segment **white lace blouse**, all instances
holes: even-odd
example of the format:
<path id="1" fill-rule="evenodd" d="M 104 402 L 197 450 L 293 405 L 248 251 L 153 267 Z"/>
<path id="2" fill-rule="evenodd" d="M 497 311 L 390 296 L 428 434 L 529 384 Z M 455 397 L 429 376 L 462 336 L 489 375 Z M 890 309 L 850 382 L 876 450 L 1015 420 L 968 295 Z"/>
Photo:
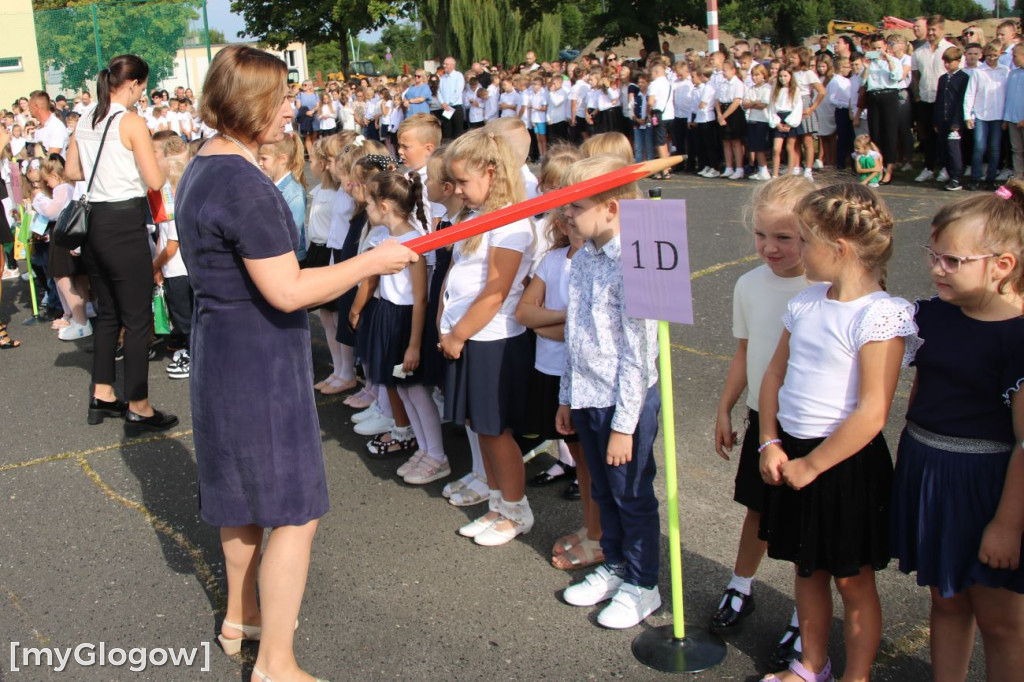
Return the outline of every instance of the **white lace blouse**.
<path id="1" fill-rule="evenodd" d="M 784 327 L 790 331 L 789 358 L 784 384 L 780 390 L 778 419 L 783 429 L 793 437 L 805 439 L 828 437 L 857 407 L 859 385 L 859 350 L 866 343 L 906 336 L 905 365 L 919 344 L 913 304 L 880 291 L 848 302 L 832 301 L 826 296 L 831 284 L 819 282 L 792 298 L 783 317 Z"/>

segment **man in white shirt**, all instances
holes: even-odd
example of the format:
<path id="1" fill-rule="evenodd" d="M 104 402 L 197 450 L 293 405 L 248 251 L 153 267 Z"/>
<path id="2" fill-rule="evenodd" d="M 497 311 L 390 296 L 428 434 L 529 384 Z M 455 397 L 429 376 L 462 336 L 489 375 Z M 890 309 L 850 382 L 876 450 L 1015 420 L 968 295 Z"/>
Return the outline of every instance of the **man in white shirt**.
<path id="1" fill-rule="evenodd" d="M 440 78 L 437 96 L 443 108 L 442 120 L 442 136 L 444 140 L 450 140 L 456 138 L 462 133 L 464 125 L 464 109 L 462 97 L 466 87 L 464 75 L 455 69 L 456 63 L 454 57 L 449 56 L 444 59 L 444 73 Z"/>
<path id="2" fill-rule="evenodd" d="M 35 91 L 30 94 L 28 102 L 29 114 L 41 123 L 35 134 L 35 142 L 41 144 L 47 155 L 54 154 L 63 155 L 67 144 L 68 134 L 65 126 L 51 109 L 51 102 L 48 94 L 44 91 Z"/>
<path id="3" fill-rule="evenodd" d="M 674 120 L 674 111 L 671 85 L 666 76 L 666 70 L 664 64 L 658 63 L 653 66 L 651 70 L 652 81 L 647 90 L 648 109 L 651 113 L 651 125 L 653 132 L 653 142 L 658 158 L 665 158 L 669 157 L 666 120 Z M 661 177 L 668 177 L 666 173 Z"/>
<path id="4" fill-rule="evenodd" d="M 81 115 L 92 106 L 91 93 L 87 90 L 83 90 L 81 93 L 81 100 L 74 106 L 73 111 Z"/>
<path id="5" fill-rule="evenodd" d="M 917 125 L 917 135 L 925 161 L 924 169 L 916 178 L 917 183 L 933 179 L 943 181 L 941 172 L 937 179 L 932 169 L 938 161 L 938 145 L 933 126 L 933 111 L 936 98 L 939 78 L 945 73 L 945 65 L 942 58 L 946 50 L 954 45 L 945 39 L 945 19 L 940 15 L 933 15 L 927 18 L 927 41 L 914 51 L 912 63 L 912 83 L 911 90 L 915 97 L 915 117 Z"/>

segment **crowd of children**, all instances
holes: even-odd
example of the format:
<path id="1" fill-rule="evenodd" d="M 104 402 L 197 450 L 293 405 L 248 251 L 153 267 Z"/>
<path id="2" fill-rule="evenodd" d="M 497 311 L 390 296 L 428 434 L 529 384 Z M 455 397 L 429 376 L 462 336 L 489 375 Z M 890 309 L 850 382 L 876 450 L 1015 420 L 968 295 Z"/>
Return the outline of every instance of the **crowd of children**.
<path id="1" fill-rule="evenodd" d="M 840 41 L 851 53 L 835 59 L 799 47 L 763 64 L 746 51 L 687 56 L 673 65 L 652 54 L 646 69 L 584 59 L 567 72 L 468 73 L 466 89 L 467 130 L 444 147 L 432 75 L 368 90 L 338 84 L 309 106 L 296 94 L 295 132 L 259 150 L 260 167 L 279 187 L 293 216 L 301 266 L 317 268 L 352 257 L 388 238 L 402 242 L 611 171 L 675 146 L 702 176 L 762 179 L 749 208 L 757 255 L 765 262 L 736 283 L 733 316 L 737 347 L 719 403 L 713 447 L 725 459 L 739 440 L 731 412 L 745 390 L 747 413 L 734 496 L 746 509 L 733 574 L 712 617 L 712 629 L 732 633 L 754 609 L 753 578 L 763 555 L 794 563 L 796 606 L 770 663 L 786 681 L 833 679 L 827 654 L 834 581 L 844 605 L 845 679 L 867 680 L 880 642 L 882 617 L 874 576 L 894 558 L 932 592 L 932 663 L 951 679 L 963 679 L 970 659 L 975 621 L 982 633 L 990 679 L 1012 679 L 1024 663 L 1024 568 L 1020 567 L 1024 504 L 1016 493 L 1024 483 L 1024 363 L 1024 182 L 1011 178 L 995 192 L 959 200 L 936 214 L 924 254 L 938 296 L 912 305 L 886 291 L 886 265 L 893 252 L 893 216 L 872 187 L 892 180 L 884 143 L 861 131 L 865 108 L 884 118 L 900 109 L 869 86 L 908 77 L 901 58 L 853 52 L 851 41 Z M 457 531 L 480 546 L 503 546 L 535 525 L 518 434 L 559 440 L 559 461 L 538 483 L 576 474 L 582 503 L 582 527 L 556 540 L 550 561 L 559 570 L 593 569 L 560 595 L 571 606 L 603 605 L 596 622 L 608 628 L 632 628 L 659 608 L 659 519 L 654 452 L 659 410 L 654 323 L 625 316 L 620 265 L 620 202 L 641 196 L 634 184 L 442 248 L 399 274 L 370 279 L 317 311 L 331 353 L 332 373 L 313 385 L 322 394 L 342 394 L 371 459 L 401 458 L 395 474 L 410 486 L 451 478 L 441 422 L 466 428 L 473 468 L 444 487 L 443 496 L 458 507 L 487 503 L 487 511 Z M 15 204 L 38 215 L 39 283 L 62 312 L 54 324 L 62 340 L 89 336 L 90 291 L 74 254 L 46 244 L 47 225 L 76 193 L 58 156 L 4 164 Z M 174 224 L 175 186 L 204 132 L 183 120 L 152 127 L 158 162 L 169 180 L 150 196 L 154 280 L 169 308 L 175 354 L 166 371 L 171 378 L 188 378 L 191 294 Z M 999 116 L 1020 116 L 1008 95 L 999 107 L 997 91 L 1021 87 L 1024 45 L 1006 47 L 1016 64 L 1001 87 L 998 73 L 959 71 L 959 47 L 941 52 L 948 73 L 936 79 L 932 117 L 947 170 L 956 181 L 961 127 L 978 131 L 991 175 L 1000 161 L 990 146 Z M 883 436 L 902 363 L 917 369 L 895 471 Z M 816 187 L 811 174 L 825 147 L 836 166 L 848 159 L 860 181 Z M 13 131 L 0 133 L 6 155 L 16 147 Z M 534 152 L 542 158 L 539 181 L 527 165 Z M 306 190 L 306 154 L 315 186 Z M 1019 126 L 1010 136 L 1017 164 Z M 996 64 L 1005 52 L 980 51 Z M 872 35 L 866 47 L 889 43 Z M 0 346 L 15 344 L 0 331 Z"/>

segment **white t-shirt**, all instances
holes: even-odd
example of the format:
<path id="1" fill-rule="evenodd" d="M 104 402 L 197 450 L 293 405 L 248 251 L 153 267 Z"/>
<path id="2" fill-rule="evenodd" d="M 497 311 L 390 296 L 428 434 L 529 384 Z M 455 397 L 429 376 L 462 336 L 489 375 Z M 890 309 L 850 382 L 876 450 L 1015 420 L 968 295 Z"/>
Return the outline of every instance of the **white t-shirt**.
<path id="1" fill-rule="evenodd" d="M 747 382 L 747 406 L 757 412 L 761 384 L 764 374 L 777 347 L 783 328 L 782 320 L 790 300 L 798 293 L 810 285 L 804 276 L 785 278 L 775 275 L 766 263 L 741 276 L 735 284 L 733 301 L 733 337 L 747 340 L 746 368 Z"/>
<path id="2" fill-rule="evenodd" d="M 569 105 L 567 93 L 562 89 L 548 92 L 548 99 L 547 120 L 548 124 L 554 124 L 566 121 L 569 115 Z"/>
<path id="3" fill-rule="evenodd" d="M 528 164 L 523 164 L 521 171 L 526 191 L 526 196 L 527 200 L 535 198 L 539 195 L 538 189 L 539 181 L 529 168 Z"/>
<path id="4" fill-rule="evenodd" d="M 813 284 L 792 299 L 783 318 L 783 324 L 791 333 L 788 364 L 784 383 L 780 390 L 778 419 L 783 429 L 791 436 L 803 439 L 828 437 L 857 407 L 859 384 L 859 350 L 866 343 L 907 336 L 907 348 L 912 351 L 917 345 L 917 327 L 914 321 L 914 306 L 904 299 L 892 297 L 882 290 L 851 301 L 843 302 L 827 299 L 830 283 Z"/>
<path id="5" fill-rule="evenodd" d="M 500 118 L 509 118 L 516 117 L 519 104 L 519 95 L 515 92 L 503 92 L 499 98 L 499 105 L 511 105 L 511 108 L 506 108 L 500 109 Z"/>
<path id="6" fill-rule="evenodd" d="M 647 94 L 648 98 L 653 98 L 653 102 L 651 106 L 651 110 L 658 110 L 662 112 L 662 118 L 666 120 L 674 118 L 674 114 L 672 98 L 671 85 L 666 77 L 662 76 L 655 79 L 649 84 Z"/>
<path id="7" fill-rule="evenodd" d="M 534 275 L 545 283 L 544 308 L 557 311 L 567 310 L 569 293 L 569 279 L 571 259 L 568 255 L 569 246 L 548 251 Z M 564 342 L 548 339 L 538 335 L 536 339 L 535 362 L 535 369 L 549 376 L 561 376 L 564 368 Z"/>
<path id="8" fill-rule="evenodd" d="M 339 190 L 334 189 L 326 189 L 319 183 L 310 191 L 309 212 L 307 223 L 307 238 L 310 242 L 325 245 L 329 237 L 331 224 L 331 213 L 335 197 Z"/>
<path id="9" fill-rule="evenodd" d="M 549 105 L 549 99 L 548 92 L 543 89 L 538 92 L 531 92 L 529 96 L 530 116 L 532 123 L 545 123 L 547 119 L 547 109 Z"/>
<path id="10" fill-rule="evenodd" d="M 501 248 L 519 252 L 523 255 L 508 295 L 495 315 L 481 330 L 471 337 L 473 341 L 491 341 L 514 337 L 524 332 L 526 328 L 516 320 L 514 312 L 524 289 L 523 282 L 530 268 L 534 246 L 534 232 L 529 220 L 521 220 L 485 233 L 481 242 L 473 252 L 468 254 L 463 252 L 461 243 L 455 246 L 445 289 L 443 293 L 444 309 L 440 324 L 441 334 L 449 334 L 459 320 L 464 316 L 484 287 L 488 272 L 489 249 Z"/>
<path id="11" fill-rule="evenodd" d="M 52 149 L 58 149 L 60 153 L 64 155 L 69 136 L 66 127 L 55 114 L 51 114 L 46 123 L 37 129 L 35 133 L 35 141 L 41 144 L 48 152 Z"/>
<path id="12" fill-rule="evenodd" d="M 165 279 L 189 275 L 182 257 L 182 253 L 180 249 L 162 266 L 161 273 Z M 171 220 L 158 223 L 158 234 L 157 253 L 162 252 L 166 247 L 169 240 L 178 241 L 178 236 L 175 222 Z"/>
<path id="13" fill-rule="evenodd" d="M 396 305 L 414 305 L 414 298 L 411 271 L 407 268 L 395 274 L 380 276 L 379 283 L 380 298 L 388 301 Z M 415 224 L 412 231 L 397 237 L 393 237 L 389 235 L 384 238 L 390 238 L 400 243 L 404 243 L 423 234 Z"/>
<path id="14" fill-rule="evenodd" d="M 577 102 L 576 114 L 576 118 L 585 120 L 587 112 L 587 104 L 590 88 L 589 84 L 582 77 L 571 86 L 569 97 L 570 102 Z M 570 115 L 571 113 L 571 104 L 570 106 Z"/>
<path id="15" fill-rule="evenodd" d="M 812 69 L 803 69 L 805 70 L 795 71 L 794 78 L 797 84 L 799 95 L 804 98 L 812 96 L 812 88 L 813 84 L 820 84 L 821 82 L 817 73 Z"/>
<path id="16" fill-rule="evenodd" d="M 746 110 L 746 114 L 748 122 L 768 122 L 767 106 L 770 102 L 772 86 L 765 82 L 759 86 L 755 85 L 746 89 L 744 98 L 752 102 L 765 104 L 765 108 L 761 109 L 750 109 Z"/>

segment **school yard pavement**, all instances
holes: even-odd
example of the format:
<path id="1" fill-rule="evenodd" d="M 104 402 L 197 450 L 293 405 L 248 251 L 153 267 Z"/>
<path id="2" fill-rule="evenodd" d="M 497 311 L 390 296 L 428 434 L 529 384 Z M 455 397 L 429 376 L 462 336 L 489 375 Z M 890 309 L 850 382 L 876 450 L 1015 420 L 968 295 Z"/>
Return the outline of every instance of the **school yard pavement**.
<path id="1" fill-rule="evenodd" d="M 0 680 L 248 680 L 256 647 L 245 646 L 242 659 L 226 658 L 214 641 L 225 603 L 224 569 L 216 531 L 198 519 L 196 471 L 189 415 L 188 382 L 166 379 L 163 358 L 151 364 L 151 397 L 158 407 L 180 415 L 182 424 L 168 435 L 126 441 L 118 421 L 90 427 L 85 422 L 92 342 L 61 343 L 46 325 L 26 326 L 27 284 L 4 282 L 3 313 L 22 349 L 0 352 Z M 562 485 L 528 490 L 537 521 L 532 533 L 506 546 L 485 550 L 456 535 L 455 529 L 481 512 L 481 507 L 455 508 L 441 497 L 442 482 L 418 488 L 404 485 L 392 473 L 399 461 L 371 461 L 362 456 L 364 439 L 352 433 L 349 410 L 336 399 L 321 398 L 319 410 L 333 507 L 318 531 L 296 642 L 298 660 L 309 671 L 331 680 L 415 679 L 419 680 L 668 679 L 635 661 L 629 644 L 641 630 L 609 631 L 596 626 L 596 609 L 576 609 L 559 601 L 560 590 L 582 575 L 559 572 L 547 563 L 553 539 L 580 526 L 579 505 L 561 499 Z M 753 242 L 742 215 L 754 183 L 685 176 L 660 183 L 667 199 L 687 198 L 695 325 L 672 327 L 672 352 L 687 623 L 704 627 L 731 572 L 743 510 L 731 500 L 735 463 L 721 460 L 711 447 L 717 398 L 735 345 L 731 335 L 731 294 L 736 277 L 753 266 Z M 928 592 L 891 567 L 877 575 L 885 622 L 875 680 L 928 680 Z M 791 612 L 792 568 L 766 559 L 754 587 L 758 609 L 728 641 L 728 655 L 720 666 L 691 677 L 695 680 L 757 680 Z M 926 241 L 930 215 L 952 196 L 935 188 L 906 184 L 882 188 L 898 220 L 895 257 L 889 268 L 889 290 L 910 299 L 932 294 L 918 246 Z M 62 673 L 23 649 L 49 647 L 63 650 L 92 643 L 93 666 L 70 662 Z M 175 666 L 150 650 L 144 669 L 111 649 L 199 649 L 191 666 Z M 672 621 L 665 510 L 662 504 L 662 608 L 644 627 Z M 445 438 L 456 476 L 469 469 L 465 437 L 446 426 Z M 911 382 L 905 371 L 886 434 L 894 450 Z M 838 671 L 844 668 L 838 599 L 830 653 Z M 330 361 L 318 322 L 313 321 L 318 377 Z M 983 679 L 983 661 L 979 645 L 969 679 Z M 527 464 L 529 477 L 550 465 L 546 454 Z M 209 672 L 203 672 L 204 642 L 209 649 Z M 664 499 L 664 477 L 659 473 L 658 494 Z M 88 663 L 90 650 L 84 646 L 78 657 Z M 100 666 L 101 641 L 107 658 Z"/>

